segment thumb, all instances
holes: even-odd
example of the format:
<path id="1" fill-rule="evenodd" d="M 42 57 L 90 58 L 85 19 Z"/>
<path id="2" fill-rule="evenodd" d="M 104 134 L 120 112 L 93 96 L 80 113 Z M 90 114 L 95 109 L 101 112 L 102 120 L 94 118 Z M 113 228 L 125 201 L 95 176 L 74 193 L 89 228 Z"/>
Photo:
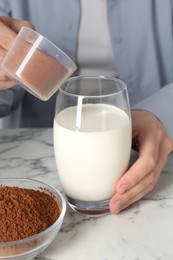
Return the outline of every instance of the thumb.
<path id="1" fill-rule="evenodd" d="M 22 27 L 27 27 L 31 29 L 35 30 L 35 29 L 34 25 L 30 22 L 25 20 L 19 20 L 13 19 L 13 23 L 12 21 L 10 28 L 11 26 L 11 29 L 17 33 L 19 32 Z"/>
<path id="2" fill-rule="evenodd" d="M 0 20 L 0 47 L 1 47 L 6 50 L 10 50 L 9 49 L 11 46 L 22 26 L 24 26 L 28 27 L 32 29 L 34 29 L 34 26 L 28 21 L 22 21 L 18 20 L 8 17 L 1 17 Z"/>

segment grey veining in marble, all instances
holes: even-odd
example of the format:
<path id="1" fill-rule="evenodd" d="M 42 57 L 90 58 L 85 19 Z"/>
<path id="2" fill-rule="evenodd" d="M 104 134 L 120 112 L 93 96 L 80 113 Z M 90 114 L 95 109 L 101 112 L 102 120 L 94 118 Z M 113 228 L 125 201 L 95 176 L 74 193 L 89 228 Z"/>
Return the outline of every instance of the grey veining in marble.
<path id="1" fill-rule="evenodd" d="M 78 214 L 73 211 L 68 207 L 66 215 L 60 232 L 53 242 L 41 255 L 36 257 L 35 260 L 72 260 L 70 259 L 80 260 L 173 260 L 173 231 L 172 227 L 173 217 L 173 154 L 171 154 L 168 161 L 154 190 L 141 200 L 119 214 L 115 215 L 106 214 L 106 215 L 95 217 Z M 4 129 L 0 131 L 0 177 L 9 177 L 11 176 L 32 178 L 43 181 L 61 189 L 58 178 L 54 156 L 53 145 L 52 129 Z"/>

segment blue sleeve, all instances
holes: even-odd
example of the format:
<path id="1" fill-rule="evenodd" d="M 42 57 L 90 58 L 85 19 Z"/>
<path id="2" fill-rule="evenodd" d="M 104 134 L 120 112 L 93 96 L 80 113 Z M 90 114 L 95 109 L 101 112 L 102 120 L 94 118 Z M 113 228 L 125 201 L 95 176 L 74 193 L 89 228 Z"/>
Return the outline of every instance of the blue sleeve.
<path id="1" fill-rule="evenodd" d="M 142 109 L 147 110 L 151 112 L 161 120 L 167 130 L 168 133 L 173 140 L 173 83 L 168 85 L 167 85 L 164 87 L 159 91 L 147 98 L 138 103 L 131 108 L 134 109 Z"/>
<path id="2" fill-rule="evenodd" d="M 10 15 L 10 11 L 11 13 L 10 8 L 9 0 L 0 0 L 0 14 L 1 16 L 5 16 Z"/>
<path id="3" fill-rule="evenodd" d="M 11 88 L 6 90 L 0 91 L 0 117 L 3 117 L 9 114 L 18 107 L 18 106 L 24 95 L 25 91 L 25 90 L 18 86 Z"/>

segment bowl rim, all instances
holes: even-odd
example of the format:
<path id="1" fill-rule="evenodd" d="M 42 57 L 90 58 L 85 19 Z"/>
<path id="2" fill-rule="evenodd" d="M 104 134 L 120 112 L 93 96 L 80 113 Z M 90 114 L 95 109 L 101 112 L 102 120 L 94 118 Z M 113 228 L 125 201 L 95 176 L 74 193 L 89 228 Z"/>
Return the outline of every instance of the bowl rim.
<path id="1" fill-rule="evenodd" d="M 11 180 L 17 181 L 21 180 L 23 181 L 30 182 L 31 181 L 41 185 L 45 185 L 46 187 L 53 191 L 60 197 L 62 206 L 60 214 L 58 218 L 52 225 L 41 232 L 32 236 L 25 238 L 17 240 L 6 242 L 0 242 L 0 248 L 4 247 L 5 246 L 12 246 L 18 244 L 26 243 L 39 238 L 45 235 L 51 231 L 55 229 L 55 228 L 63 219 L 65 215 L 67 206 L 66 203 L 65 197 L 63 195 L 58 189 L 51 185 L 38 180 L 37 180 L 30 178 L 25 178 L 16 177 L 12 178 L 0 178 L 0 186 L 2 186 L 3 184 L 1 185 L 1 181 L 6 181 Z M 28 254 L 26 253 L 30 251 L 26 251 L 26 252 L 20 254 Z M 17 256 L 17 253 L 16 255 L 13 256 Z M 12 186 L 15 187 L 15 186 L 16 185 Z M 7 256 L 10 257 L 10 256 L 11 255 Z M 1 260 L 1 255 L 0 258 Z"/>

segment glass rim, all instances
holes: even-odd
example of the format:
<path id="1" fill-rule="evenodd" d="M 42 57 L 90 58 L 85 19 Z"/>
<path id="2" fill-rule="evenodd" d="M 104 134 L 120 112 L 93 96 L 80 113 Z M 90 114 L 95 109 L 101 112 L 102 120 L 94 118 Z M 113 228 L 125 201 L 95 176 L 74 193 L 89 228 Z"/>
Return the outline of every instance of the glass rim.
<path id="1" fill-rule="evenodd" d="M 103 97 L 101 98 L 117 95 L 125 91 L 127 91 L 127 86 L 123 81 L 118 78 L 112 76 L 98 75 L 80 75 L 78 76 L 73 76 L 69 78 L 60 86 L 59 91 L 60 92 L 65 95 L 68 96 L 76 97 L 87 98 L 96 98 Z M 62 89 L 65 87 L 71 82 L 80 79 L 101 79 L 109 80 L 116 83 L 116 82 L 120 84 L 121 88 L 121 89 L 116 91 L 112 93 L 97 95 L 89 95 L 75 94 L 65 90 L 66 89 Z"/>

